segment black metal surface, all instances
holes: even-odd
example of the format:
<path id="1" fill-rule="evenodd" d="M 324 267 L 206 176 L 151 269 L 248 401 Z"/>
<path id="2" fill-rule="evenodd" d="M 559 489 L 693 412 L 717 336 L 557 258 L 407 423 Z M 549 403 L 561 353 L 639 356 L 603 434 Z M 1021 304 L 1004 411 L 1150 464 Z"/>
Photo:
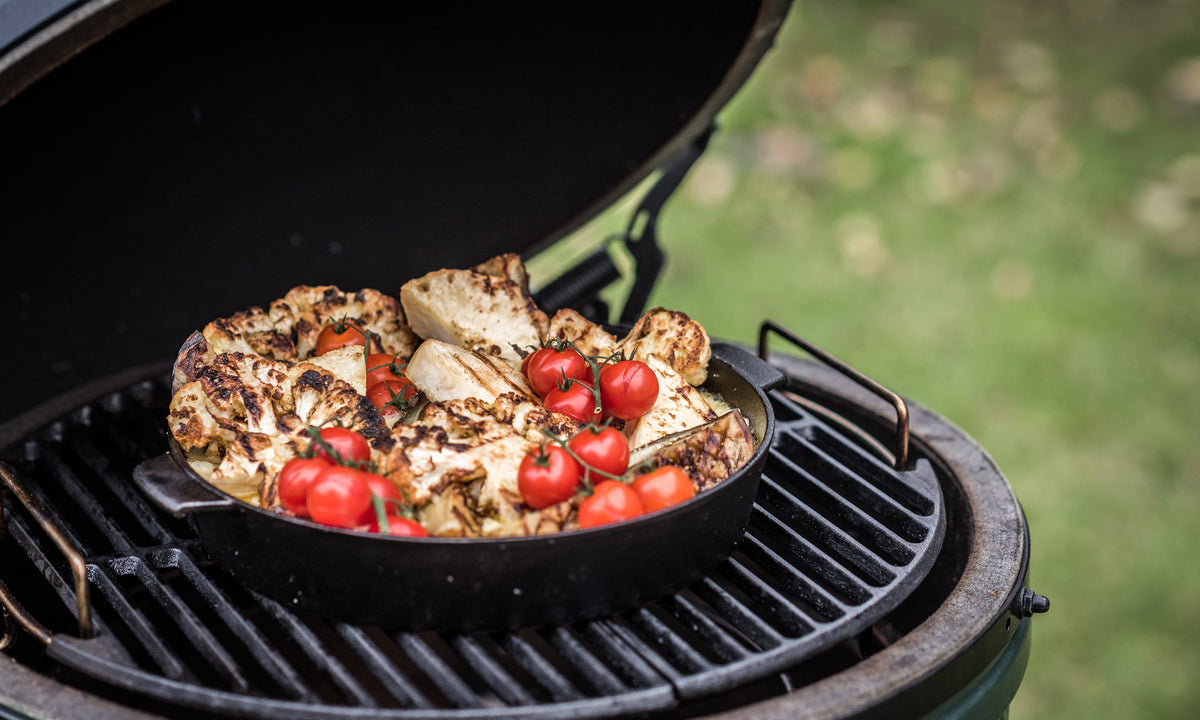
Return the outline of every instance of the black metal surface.
<path id="1" fill-rule="evenodd" d="M 543 249 L 606 208 L 710 128 L 714 117 L 765 53 L 786 11 L 787 0 L 576 4 L 546 2 L 480 5 L 469 11 L 450 3 L 187 0 L 82 0 L 49 24 L 61 2 L 21 0 L 33 17 L 13 20 L 40 30 L 0 55 L 0 236 L 10 243 L 0 279 L 14 303 L 7 317 L 24 341 L 6 354 L 6 370 L 24 379 L 0 394 L 0 422 L 87 381 L 152 361 L 202 323 L 306 283 L 396 291 L 402 281 L 437 268 L 470 266 L 496 254 Z M 196 265 L 221 266 L 193 283 L 179 282 Z"/>
<path id="2" fill-rule="evenodd" d="M 72 597 L 61 563 L 24 514 L 6 503 L 5 578 L 20 577 L 18 596 L 33 598 L 54 635 L 45 652 L 50 659 L 133 694 L 200 710 L 264 717 L 459 717 L 480 714 L 514 717 L 592 717 L 651 712 L 746 685 L 799 662 L 861 631 L 907 597 L 936 557 L 944 521 L 940 492 L 928 461 L 919 460 L 914 471 L 899 474 L 780 393 L 771 395 L 780 422 L 747 535 L 729 561 L 687 589 L 633 611 L 587 622 L 509 632 L 467 634 L 401 633 L 322 621 L 247 591 L 214 564 L 188 525 L 152 509 L 128 481 L 133 467 L 161 449 L 167 379 L 150 379 L 89 403 L 4 452 L 42 502 L 60 516 L 65 530 L 86 553 L 97 613 L 97 638 L 84 641 L 70 637 Z"/>

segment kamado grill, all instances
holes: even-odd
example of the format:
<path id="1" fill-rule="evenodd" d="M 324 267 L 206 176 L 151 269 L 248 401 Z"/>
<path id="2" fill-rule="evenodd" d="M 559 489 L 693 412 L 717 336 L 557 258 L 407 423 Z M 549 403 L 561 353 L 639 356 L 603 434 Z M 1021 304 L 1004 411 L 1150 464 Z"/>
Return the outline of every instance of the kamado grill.
<path id="1" fill-rule="evenodd" d="M 631 3 L 567 12 L 557 4 L 500 8 L 404 8 L 398 4 L 4 0 L 0 4 L 0 154 L 4 167 L 0 233 L 10 245 L 3 286 L 17 295 L 17 347 L 8 347 L 0 431 L 3 519 L 0 529 L 0 718 L 22 718 L 915 717 L 1003 717 L 1023 675 L 1030 645 L 1030 617 L 1049 603 L 1026 588 L 1029 534 L 1013 491 L 981 447 L 942 418 L 900 398 L 784 328 L 764 321 L 749 383 L 767 399 L 766 456 L 747 526 L 727 558 L 682 589 L 597 617 L 464 632 L 412 631 L 326 619 L 250 590 L 215 559 L 190 522 L 160 508 L 134 482 L 135 470 L 164 456 L 171 352 L 206 319 L 270 299 L 301 282 L 394 290 L 406 279 L 439 267 L 464 267 L 505 251 L 534 256 L 657 171 L 618 249 L 602 247 L 539 288 L 538 304 L 628 323 L 643 310 L 664 258 L 654 237 L 658 211 L 703 149 L 717 113 L 770 47 L 788 3 Z M 615 314 L 597 297 L 632 265 L 629 297 Z M 720 343 L 718 356 L 749 357 L 753 350 Z M 803 349 L 811 360 L 770 351 Z"/>

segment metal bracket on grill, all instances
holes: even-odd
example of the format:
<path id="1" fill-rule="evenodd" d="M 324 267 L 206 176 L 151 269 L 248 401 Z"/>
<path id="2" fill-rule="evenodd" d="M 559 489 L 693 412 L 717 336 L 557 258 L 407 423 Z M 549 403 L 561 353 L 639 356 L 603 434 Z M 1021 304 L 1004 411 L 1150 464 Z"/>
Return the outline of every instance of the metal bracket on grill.
<path id="1" fill-rule="evenodd" d="M 6 463 L 0 460 L 0 476 L 7 487 L 33 517 L 47 535 L 64 555 L 72 572 L 76 599 L 80 639 L 87 639 L 93 637 L 93 630 L 86 562 L 82 553 L 53 522 L 39 504 L 19 482 L 16 472 Z M 0 579 L 0 603 L 11 618 L 30 634 L 45 644 L 50 644 L 51 632 L 29 614 Z"/>
<path id="2" fill-rule="evenodd" d="M 898 395 L 827 352 L 774 321 L 764 320 L 759 330 L 758 353 L 763 360 L 768 361 L 768 339 L 770 332 L 777 334 L 874 394 L 892 404 L 896 412 L 896 430 L 895 469 L 902 472 L 908 464 L 909 426 L 909 416 L 906 402 Z"/>
<path id="3" fill-rule="evenodd" d="M 7 610 L 6 606 L 0 604 L 0 616 L 3 620 L 3 631 L 0 635 L 0 652 L 5 651 L 16 639 L 19 627 L 13 617 Z M 7 588 L 0 580 L 0 594 L 8 594 Z"/>
<path id="4" fill-rule="evenodd" d="M 658 243 L 656 228 L 660 211 L 705 149 L 714 128 L 710 127 L 672 159 L 638 205 L 625 231 L 611 239 L 623 242 L 634 263 L 634 280 L 618 320 L 621 325 L 632 325 L 642 313 L 665 264 L 665 255 Z M 592 302 L 599 292 L 622 276 L 613 259 L 607 243 L 542 288 L 535 297 L 538 306 L 550 314 L 561 308 Z"/>

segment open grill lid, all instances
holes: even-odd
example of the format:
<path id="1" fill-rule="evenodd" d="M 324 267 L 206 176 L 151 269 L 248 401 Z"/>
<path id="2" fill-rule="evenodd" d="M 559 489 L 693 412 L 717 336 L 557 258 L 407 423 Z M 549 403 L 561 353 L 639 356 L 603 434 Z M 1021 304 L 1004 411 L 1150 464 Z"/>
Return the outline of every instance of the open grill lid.
<path id="1" fill-rule="evenodd" d="M 503 252 L 536 252 L 576 228 L 707 132 L 716 114 L 767 52 L 788 2 L 532 4 L 467 7 L 451 4 L 111 0 L 74 3 L 9 0 L 0 11 L 0 153 L 6 169 L 0 180 L 0 234 L 14 244 L 18 262 L 3 262 L 0 281 L 19 297 L 20 371 L 32 381 L 0 407 L 0 421 L 41 398 L 126 367 L 156 360 L 209 318 L 276 297 L 300 282 L 396 290 L 405 279 L 439 267 L 462 267 Z M 79 347 L 88 347 L 87 365 L 76 359 Z"/>

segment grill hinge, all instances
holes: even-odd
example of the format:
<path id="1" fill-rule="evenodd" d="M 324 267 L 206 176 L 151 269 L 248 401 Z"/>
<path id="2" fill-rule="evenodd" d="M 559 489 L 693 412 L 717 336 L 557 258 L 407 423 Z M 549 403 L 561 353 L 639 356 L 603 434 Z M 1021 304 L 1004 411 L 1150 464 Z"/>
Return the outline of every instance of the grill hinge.
<path id="1" fill-rule="evenodd" d="M 633 282 L 618 320 L 623 325 L 633 324 L 644 310 L 665 264 L 665 255 L 658 243 L 657 222 L 661 210 L 705 149 L 715 127 L 710 127 L 672 159 L 639 204 L 624 232 L 613 239 L 622 241 L 633 262 L 634 268 Z M 597 298 L 598 293 L 620 278 L 620 273 L 607 243 L 542 288 L 535 296 L 538 306 L 550 314 L 562 308 L 575 307 L 592 319 L 603 322 L 608 320 L 606 307 Z"/>

